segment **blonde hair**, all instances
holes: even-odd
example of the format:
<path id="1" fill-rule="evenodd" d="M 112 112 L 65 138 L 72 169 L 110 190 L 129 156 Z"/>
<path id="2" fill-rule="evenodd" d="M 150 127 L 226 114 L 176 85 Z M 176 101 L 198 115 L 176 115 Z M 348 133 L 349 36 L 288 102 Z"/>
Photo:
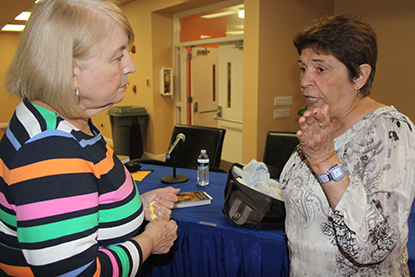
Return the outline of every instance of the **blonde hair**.
<path id="1" fill-rule="evenodd" d="M 78 105 L 78 98 L 75 92 L 73 72 L 74 63 L 81 67 L 102 50 L 107 35 L 112 29 L 114 22 L 120 24 L 129 39 L 129 47 L 134 44 L 134 35 L 127 18 L 115 0 L 43 0 L 36 5 L 21 37 L 17 50 L 7 74 L 6 81 L 6 87 L 10 94 L 23 98 L 27 98 L 29 101 L 40 100 L 46 103 L 56 110 L 59 114 L 67 118 L 87 117 Z"/>

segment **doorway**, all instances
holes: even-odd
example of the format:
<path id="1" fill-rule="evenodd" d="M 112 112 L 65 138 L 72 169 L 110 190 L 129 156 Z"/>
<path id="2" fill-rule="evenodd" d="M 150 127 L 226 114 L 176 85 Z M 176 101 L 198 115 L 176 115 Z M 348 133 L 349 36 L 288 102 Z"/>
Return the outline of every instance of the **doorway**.
<path id="1" fill-rule="evenodd" d="M 214 21 L 226 29 L 225 36 L 214 37 L 213 32 L 209 35 L 194 36 L 192 41 L 182 41 L 180 27 L 175 28 L 175 77 L 176 81 L 175 94 L 175 112 L 176 124 L 185 124 L 224 128 L 226 132 L 222 154 L 222 160 L 242 163 L 242 129 L 243 69 L 243 22 L 236 20 L 237 14 L 243 8 L 243 4 L 235 5 L 235 1 L 230 1 L 235 6 L 225 7 L 216 7 L 216 10 L 206 6 L 204 11 L 199 10 L 195 12 L 190 11 L 174 15 L 176 27 L 183 18 L 192 22 L 191 26 L 196 26 L 195 22 L 203 21 L 202 17 L 207 15 L 228 13 L 229 20 L 222 17 Z M 193 34 L 196 31 L 187 29 L 187 33 Z M 235 31 L 235 27 L 241 29 L 242 31 Z M 205 35 L 209 32 L 204 29 Z M 228 27 L 231 22 L 232 27 Z"/>
<path id="2" fill-rule="evenodd" d="M 242 118 L 243 80 L 243 45 L 241 41 L 230 43 L 221 43 L 221 44 L 203 47 L 193 47 L 190 65 L 190 73 L 187 77 L 190 81 L 193 105 L 193 109 L 188 110 L 191 119 L 191 125 L 198 125 L 223 128 L 227 130 L 224 143 L 222 155 L 222 159 L 229 162 L 241 162 L 242 158 Z"/>

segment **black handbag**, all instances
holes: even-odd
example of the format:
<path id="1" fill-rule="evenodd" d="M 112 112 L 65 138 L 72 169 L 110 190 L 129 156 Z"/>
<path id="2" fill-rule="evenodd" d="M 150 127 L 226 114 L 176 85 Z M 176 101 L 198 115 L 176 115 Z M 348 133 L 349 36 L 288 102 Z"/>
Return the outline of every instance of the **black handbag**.
<path id="1" fill-rule="evenodd" d="M 229 170 L 227 182 L 225 189 L 225 203 L 224 201 L 223 211 L 229 220 L 234 224 L 239 227 L 247 229 L 255 228 L 274 229 L 284 229 L 285 213 L 285 207 L 284 202 L 264 194 L 245 185 L 239 182 L 234 174 L 233 169 L 236 166 L 242 168 L 243 166 L 235 162 Z"/>

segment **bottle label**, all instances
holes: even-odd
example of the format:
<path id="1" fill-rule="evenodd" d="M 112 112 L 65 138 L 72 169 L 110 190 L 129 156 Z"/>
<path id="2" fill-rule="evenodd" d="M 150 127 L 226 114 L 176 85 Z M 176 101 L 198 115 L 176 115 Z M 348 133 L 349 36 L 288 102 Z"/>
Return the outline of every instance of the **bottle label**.
<path id="1" fill-rule="evenodd" d="M 198 163 L 205 164 L 205 163 L 208 164 L 209 163 L 209 159 L 198 159 L 198 161 L 197 159 Z"/>

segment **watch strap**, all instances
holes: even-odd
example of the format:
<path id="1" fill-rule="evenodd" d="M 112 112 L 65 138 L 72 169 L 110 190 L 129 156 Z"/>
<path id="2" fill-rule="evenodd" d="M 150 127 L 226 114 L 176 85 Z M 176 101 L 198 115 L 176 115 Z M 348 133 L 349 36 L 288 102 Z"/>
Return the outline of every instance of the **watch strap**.
<path id="1" fill-rule="evenodd" d="M 317 175 L 318 179 L 319 179 L 320 183 L 326 183 L 331 181 L 331 176 L 330 178 L 329 172 L 325 173 L 324 173 L 320 175 Z"/>

